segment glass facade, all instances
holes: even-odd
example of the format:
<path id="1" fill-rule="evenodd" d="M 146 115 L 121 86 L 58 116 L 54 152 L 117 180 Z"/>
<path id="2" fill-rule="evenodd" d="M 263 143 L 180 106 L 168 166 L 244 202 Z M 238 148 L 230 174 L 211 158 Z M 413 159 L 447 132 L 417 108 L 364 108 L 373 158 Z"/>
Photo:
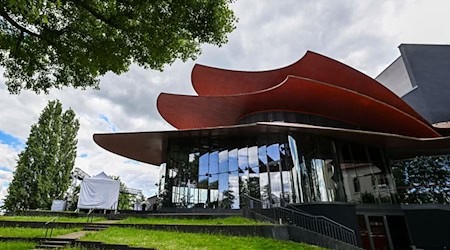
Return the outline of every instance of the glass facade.
<path id="1" fill-rule="evenodd" d="M 223 137 L 196 137 L 173 139 L 169 141 L 167 161 L 162 169 L 159 194 L 165 207 L 202 207 L 236 209 L 241 207 L 242 195 L 246 194 L 264 201 L 266 207 L 281 206 L 288 203 L 327 202 L 343 201 L 347 202 L 380 203 L 385 202 L 394 203 L 396 192 L 391 172 L 386 163 L 383 150 L 362 145 L 351 144 L 313 135 L 293 133 L 282 133 L 278 134 L 263 134 L 255 136 Z"/>

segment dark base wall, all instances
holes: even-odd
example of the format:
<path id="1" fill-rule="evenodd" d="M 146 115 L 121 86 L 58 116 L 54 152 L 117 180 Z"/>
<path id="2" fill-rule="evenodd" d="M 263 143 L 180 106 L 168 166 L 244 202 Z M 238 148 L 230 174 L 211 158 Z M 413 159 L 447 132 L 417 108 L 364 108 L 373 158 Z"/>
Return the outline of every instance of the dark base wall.
<path id="1" fill-rule="evenodd" d="M 402 206 L 410 233 L 412 244 L 421 249 L 450 249 L 450 205 L 411 205 L 409 206 Z"/>

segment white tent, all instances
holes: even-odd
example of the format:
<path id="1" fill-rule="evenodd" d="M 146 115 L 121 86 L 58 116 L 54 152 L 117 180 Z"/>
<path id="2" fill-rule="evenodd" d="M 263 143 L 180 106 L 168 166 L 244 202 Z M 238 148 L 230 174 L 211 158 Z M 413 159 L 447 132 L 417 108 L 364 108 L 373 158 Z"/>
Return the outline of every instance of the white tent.
<path id="1" fill-rule="evenodd" d="M 77 207 L 81 209 L 101 209 L 116 210 L 118 205 L 118 201 L 120 186 L 120 180 L 114 180 L 109 177 L 103 172 L 93 177 L 86 177 L 81 184 L 81 188 Z"/>

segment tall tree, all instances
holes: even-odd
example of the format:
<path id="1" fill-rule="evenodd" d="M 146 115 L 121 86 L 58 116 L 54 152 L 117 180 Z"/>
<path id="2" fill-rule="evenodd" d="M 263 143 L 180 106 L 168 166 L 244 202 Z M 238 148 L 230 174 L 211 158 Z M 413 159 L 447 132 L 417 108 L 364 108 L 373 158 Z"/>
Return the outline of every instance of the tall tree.
<path id="1" fill-rule="evenodd" d="M 411 159 L 398 161 L 392 163 L 392 167 L 399 196 L 401 203 L 433 203 L 450 204 L 450 155 L 444 155 L 442 156 L 422 156 Z"/>
<path id="2" fill-rule="evenodd" d="M 12 181 L 8 190 L 8 195 L 5 201 L 4 207 L 9 211 L 28 209 L 49 209 L 53 199 L 62 199 L 70 183 L 70 172 L 74 166 L 76 154 L 77 134 L 79 127 L 79 122 L 75 117 L 75 113 L 70 109 L 63 112 L 61 103 L 57 100 L 49 102 L 42 112 L 37 123 L 33 125 L 24 150 L 20 153 L 16 170 Z"/>
<path id="3" fill-rule="evenodd" d="M 109 71 L 119 74 L 127 71 L 132 61 L 143 67 L 161 70 L 165 64 L 171 63 L 178 58 L 186 60 L 199 54 L 201 43 L 207 43 L 220 46 L 226 42 L 228 33 L 233 30 L 236 19 L 228 5 L 234 0 L 159 0 L 145 1 L 133 0 L 129 1 L 113 0 L 106 1 L 90 0 L 24 0 L 18 1 L 0 0 L 0 65 L 5 67 L 6 83 L 10 92 L 17 93 L 22 89 L 30 89 L 36 92 L 45 91 L 52 87 L 60 88 L 68 86 L 79 87 L 98 87 L 98 77 Z"/>

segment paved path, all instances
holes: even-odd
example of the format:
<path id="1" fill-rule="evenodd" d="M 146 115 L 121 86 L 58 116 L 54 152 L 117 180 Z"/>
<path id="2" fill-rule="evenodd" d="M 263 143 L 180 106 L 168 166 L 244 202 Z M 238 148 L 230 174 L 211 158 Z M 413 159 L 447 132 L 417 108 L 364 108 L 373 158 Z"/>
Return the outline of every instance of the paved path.
<path id="1" fill-rule="evenodd" d="M 88 233 L 93 232 L 91 231 L 77 231 L 79 232 L 68 233 L 70 234 L 60 235 L 55 238 L 71 239 L 76 240 L 84 236 Z"/>
<path id="2" fill-rule="evenodd" d="M 79 239 L 84 236 L 88 233 L 97 232 L 95 231 L 86 231 L 82 230 L 84 231 L 80 231 L 58 236 L 55 238 L 71 239 L 75 240 Z M 105 221 L 101 221 L 93 222 L 93 224 L 114 224 L 118 222 L 118 220 L 103 220 Z"/>
<path id="3" fill-rule="evenodd" d="M 98 224 L 114 224 L 118 222 L 120 220 L 102 220 L 104 221 L 99 221 L 93 222 L 93 224 L 97 223 Z"/>

